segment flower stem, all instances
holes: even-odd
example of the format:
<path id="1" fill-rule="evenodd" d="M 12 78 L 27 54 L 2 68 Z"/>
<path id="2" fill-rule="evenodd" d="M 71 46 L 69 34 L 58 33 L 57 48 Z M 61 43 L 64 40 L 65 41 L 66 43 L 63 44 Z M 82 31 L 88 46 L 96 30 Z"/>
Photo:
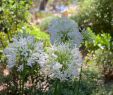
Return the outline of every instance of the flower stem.
<path id="1" fill-rule="evenodd" d="M 82 69 L 83 63 L 81 66 L 79 77 L 78 86 L 77 93 L 74 95 L 79 95 L 80 83 L 81 83 L 82 75 Z"/>

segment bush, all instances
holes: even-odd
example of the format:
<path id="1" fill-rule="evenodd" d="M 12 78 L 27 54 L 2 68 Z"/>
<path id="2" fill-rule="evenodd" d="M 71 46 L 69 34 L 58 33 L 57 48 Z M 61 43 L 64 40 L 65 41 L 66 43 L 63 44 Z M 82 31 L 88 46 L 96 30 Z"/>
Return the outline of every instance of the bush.
<path id="1" fill-rule="evenodd" d="M 99 49 L 97 50 L 96 50 L 94 54 L 94 58 L 93 58 L 95 62 L 99 65 L 102 71 L 102 73 L 104 77 L 105 82 L 109 82 L 113 80 L 113 74 L 112 76 L 113 70 L 113 52 L 109 50 L 103 49 Z"/>
<path id="2" fill-rule="evenodd" d="M 6 47 L 8 43 L 12 41 L 13 34 L 14 36 L 17 32 L 18 28 L 21 28 L 23 23 L 26 23 L 29 19 L 30 14 L 28 10 L 29 10 L 31 3 L 32 5 L 32 0 L 28 0 L 30 1 L 26 0 L 22 1 L 16 0 L 17 1 L 13 0 L 9 0 L 11 1 L 5 0 L 1 0 L 0 5 L 0 51 L 2 46 L 2 49 Z M 29 13 L 29 17 L 28 15 Z M 0 55 L 1 57 L 1 53 Z"/>
<path id="3" fill-rule="evenodd" d="M 110 33 L 113 37 L 113 32 L 112 34 L 113 28 L 113 21 L 112 23 L 113 17 L 113 10 L 112 5 L 113 7 L 113 1 L 111 0 L 82 0 L 80 3 L 79 9 L 78 12 L 73 19 L 76 19 L 74 20 L 78 21 L 79 26 L 81 26 L 85 27 L 85 28 L 89 26 L 95 33 L 99 33 L 103 32 Z"/>
<path id="4" fill-rule="evenodd" d="M 41 30 L 47 30 L 52 20 L 57 18 L 59 18 L 54 16 L 50 16 L 45 18 L 44 18 L 40 24 L 39 27 L 40 25 Z"/>
<path id="5" fill-rule="evenodd" d="M 112 36 L 111 38 L 110 34 L 106 33 L 104 33 L 96 35 L 89 29 L 87 31 L 83 31 L 82 33 L 85 41 L 84 40 L 85 49 L 88 50 L 88 53 L 85 60 L 87 63 L 96 63 L 99 67 L 101 71 L 103 76 L 104 76 L 105 80 L 105 82 L 107 82 L 111 80 L 113 80 L 113 74 L 112 76 L 113 68 L 113 62 L 112 57 L 113 59 L 112 55 L 113 57 L 113 45 Z"/>
<path id="6" fill-rule="evenodd" d="M 99 48 L 102 49 L 104 48 L 108 50 L 112 50 L 113 45 L 112 44 L 112 36 L 111 38 L 110 34 L 106 33 L 98 34 L 97 35 L 94 33 L 93 32 L 90 28 L 88 28 L 84 31 L 82 31 L 82 33 L 84 40 L 83 44 L 84 44 L 87 50 L 92 51 L 99 49 Z"/>
<path id="7" fill-rule="evenodd" d="M 12 34 L 16 31 L 18 27 L 22 25 L 24 23 L 28 21 L 28 16 L 29 12 L 28 9 L 29 9 L 32 2 L 30 1 L 32 0 L 26 1 L 28 0 L 21 1 L 9 0 L 11 1 L 3 0 L 2 0 L 1 5 L 2 3 L 0 10 L 1 14 L 0 15 L 1 15 L 0 24 L 0 32 L 8 33 L 9 32 L 14 32 L 10 34 Z"/>
<path id="8" fill-rule="evenodd" d="M 85 53 L 88 53 L 86 57 L 85 56 L 85 61 L 88 63 L 95 63 L 99 66 L 102 76 L 105 76 L 103 77 L 106 83 L 107 82 L 108 82 L 113 80 L 113 74 L 112 76 L 113 70 L 113 59 L 112 61 L 113 57 L 112 59 L 113 55 L 113 45 L 112 36 L 111 38 L 110 34 L 106 33 L 99 34 L 97 35 L 92 32 L 91 29 L 88 28 L 87 31 L 83 31 L 82 33 L 84 38 L 85 51 Z"/>
<path id="9" fill-rule="evenodd" d="M 46 46 L 50 46 L 50 36 L 47 32 L 39 30 L 41 29 L 36 26 L 31 26 L 26 24 L 23 26 L 26 26 L 22 28 L 25 29 L 27 33 L 28 33 L 33 36 L 39 41 L 39 40 L 44 41 L 44 45 Z"/>

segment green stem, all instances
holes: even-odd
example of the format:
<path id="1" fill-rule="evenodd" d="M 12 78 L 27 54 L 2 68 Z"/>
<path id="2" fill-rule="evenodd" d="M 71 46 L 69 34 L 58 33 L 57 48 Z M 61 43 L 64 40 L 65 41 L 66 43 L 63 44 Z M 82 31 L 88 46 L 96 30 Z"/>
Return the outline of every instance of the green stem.
<path id="1" fill-rule="evenodd" d="M 21 77 L 19 81 L 20 91 L 19 91 L 21 95 Z"/>
<path id="2" fill-rule="evenodd" d="M 4 49 L 5 47 L 5 46 L 2 41 L 2 39 L 0 39 L 1 44 Z"/>
<path id="3" fill-rule="evenodd" d="M 56 80 L 55 82 L 55 86 L 54 95 L 61 95 L 61 87 L 59 81 L 60 80 Z"/>
<path id="4" fill-rule="evenodd" d="M 77 93 L 74 95 L 79 95 L 80 83 L 81 83 L 82 75 L 82 68 L 83 64 L 82 64 L 79 77 L 78 86 Z"/>
<path id="5" fill-rule="evenodd" d="M 10 42 L 11 42 L 10 37 L 9 31 L 7 34 L 8 40 Z"/>
<path id="6" fill-rule="evenodd" d="M 24 79 L 22 79 L 22 95 L 24 95 Z"/>

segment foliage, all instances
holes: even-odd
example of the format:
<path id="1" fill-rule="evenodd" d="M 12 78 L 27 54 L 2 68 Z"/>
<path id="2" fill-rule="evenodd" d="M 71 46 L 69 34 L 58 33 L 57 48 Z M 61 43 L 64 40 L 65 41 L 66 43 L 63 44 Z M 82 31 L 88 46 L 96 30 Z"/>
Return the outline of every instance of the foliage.
<path id="1" fill-rule="evenodd" d="M 104 81 L 107 82 L 113 80 L 112 72 L 113 70 L 113 65 L 112 61 L 113 62 L 112 58 L 113 54 L 113 45 L 112 36 L 111 38 L 110 34 L 106 33 L 98 34 L 97 35 L 94 33 L 92 31 L 89 27 L 87 30 L 83 31 L 82 32 L 84 38 L 84 42 L 83 45 L 85 45 L 85 52 L 87 52 L 87 56 L 85 57 L 85 61 L 88 63 L 94 63 L 98 65 L 102 74 L 104 78 Z"/>
<path id="2" fill-rule="evenodd" d="M 79 22 L 80 27 L 87 28 L 80 32 L 77 23 L 70 19 L 66 17 L 61 17 L 51 16 L 52 14 L 41 12 L 35 16 L 42 19 L 48 15 L 49 17 L 43 19 L 39 27 L 26 23 L 29 19 L 28 15 L 29 13 L 28 9 L 30 8 L 31 0 L 18 1 L 10 0 L 11 1 L 6 0 L 2 0 L 0 8 L 0 15 L 2 19 L 0 19 L 0 87 L 4 88 L 2 91 L 0 88 L 0 94 L 3 95 L 46 95 L 107 95 L 107 94 L 111 95 L 113 94 L 111 81 L 113 80 L 113 43 L 111 35 L 103 32 L 110 32 L 111 27 L 112 23 L 111 21 L 112 15 L 111 9 L 112 1 L 104 0 L 89 0 L 80 0 L 80 6 L 77 6 L 81 9 L 78 12 L 76 20 Z M 83 46 L 81 51 L 85 51 L 85 56 L 80 53 L 79 49 L 80 44 Z M 103 31 L 100 35 L 93 32 L 99 32 Z M 68 4 L 69 3 L 64 0 L 61 1 Z M 49 0 L 49 2 L 56 1 L 58 0 Z M 49 34 L 44 31 L 48 30 Z M 107 83 L 110 82 L 110 85 L 104 83 Z M 50 37 L 52 43 L 50 43 Z M 84 58 L 84 63 L 82 62 Z M 73 0 L 68 0 L 69 1 Z"/>
<path id="3" fill-rule="evenodd" d="M 96 34 L 94 33 L 93 32 L 90 28 L 86 28 L 88 29 L 82 31 L 81 33 L 83 36 L 83 40 L 84 38 L 83 44 L 88 51 L 93 50 L 95 49 L 94 44 L 96 38 Z"/>
<path id="4" fill-rule="evenodd" d="M 95 95 L 95 92 L 96 92 L 96 95 L 112 95 L 113 93 L 112 88 L 113 90 L 113 85 L 111 84 L 104 84 L 106 85 L 102 85 L 96 89 L 97 90 L 93 92 L 91 95 Z"/>
<path id="5" fill-rule="evenodd" d="M 27 22 L 29 17 L 28 15 L 29 13 L 28 8 L 29 10 L 31 3 L 32 5 L 32 0 L 28 0 L 30 1 L 26 0 L 22 1 L 16 0 L 8 0 L 10 1 L 6 0 L 2 0 L 1 2 L 0 11 L 0 43 L 2 43 L 2 47 L 6 47 L 8 43 L 9 42 L 13 40 L 11 39 L 13 35 L 17 32 L 18 28 L 21 28 L 23 23 Z"/>
<path id="6" fill-rule="evenodd" d="M 98 64 L 102 71 L 101 71 L 103 75 L 105 82 L 109 82 L 113 80 L 113 74 L 112 76 L 113 68 L 113 51 L 108 50 L 104 49 L 99 49 L 95 51 L 93 61 L 94 59 L 94 63 L 95 62 Z"/>
<path id="7" fill-rule="evenodd" d="M 113 54 L 113 47 L 112 36 L 111 38 L 110 34 L 104 33 L 96 35 L 89 29 L 86 30 L 88 31 L 83 31 L 82 33 L 85 40 L 84 42 L 85 48 L 87 51 L 88 49 L 88 53 L 85 60 L 87 63 L 96 63 L 99 67 L 101 71 L 104 78 L 105 82 L 111 81 L 113 78 L 112 74 L 113 68 L 113 62 L 112 58 Z"/>
<path id="8" fill-rule="evenodd" d="M 74 18 L 79 24 L 79 25 L 84 27 L 87 28 L 88 26 L 91 27 L 92 30 L 96 33 L 104 32 L 109 33 L 112 35 L 113 27 L 112 28 L 113 24 L 112 22 L 113 18 L 113 7 L 112 9 L 113 4 L 112 0 L 83 0 L 80 2 L 80 6 L 78 6 L 79 8 L 78 12 L 75 16 Z"/>
<path id="9" fill-rule="evenodd" d="M 5 33 L 1 32 L 0 33 L 0 50 L 6 47 L 8 43 L 8 37 Z"/>
<path id="10" fill-rule="evenodd" d="M 29 8 L 29 4 L 31 4 L 31 1 L 29 0 L 28 2 L 27 0 L 23 1 L 20 1 L 16 0 L 18 1 L 12 0 L 8 1 L 6 0 L 2 0 L 2 5 L 0 9 L 1 10 L 1 14 L 0 27 L 1 27 L 0 31 L 3 32 L 7 33 L 8 32 L 12 31 L 12 32 L 16 30 L 17 30 L 18 26 L 27 21 L 28 17 L 28 12 L 29 14 L 28 10 Z"/>
<path id="11" fill-rule="evenodd" d="M 41 21 L 41 22 L 39 26 L 40 26 L 41 30 L 47 30 L 52 20 L 58 18 L 57 16 L 49 16 L 45 18 Z"/>
<path id="12" fill-rule="evenodd" d="M 99 49 L 95 51 L 95 55 L 94 56 L 96 57 L 94 57 L 96 61 L 96 63 L 101 64 L 103 64 L 104 68 L 107 68 L 109 65 L 109 68 L 112 68 L 113 62 L 112 58 L 113 54 L 111 51 L 103 49 Z M 107 67 L 107 65 L 108 65 L 108 66 Z"/>
<path id="13" fill-rule="evenodd" d="M 84 40 L 84 44 L 87 50 L 92 51 L 92 50 L 96 50 L 100 48 L 100 49 L 104 49 L 103 48 L 108 50 L 112 50 L 113 45 L 112 44 L 112 36 L 111 38 L 110 34 L 106 33 L 98 34 L 97 35 L 94 33 L 93 32 L 90 28 L 87 28 L 87 30 L 82 31 L 82 33 Z"/>
<path id="14" fill-rule="evenodd" d="M 28 33 L 33 36 L 39 41 L 39 40 L 43 41 L 45 46 L 50 46 L 50 37 L 48 33 L 44 31 L 40 30 L 40 28 L 34 25 L 35 26 L 29 25 L 24 24 L 26 25 L 23 27 L 26 31 Z"/>

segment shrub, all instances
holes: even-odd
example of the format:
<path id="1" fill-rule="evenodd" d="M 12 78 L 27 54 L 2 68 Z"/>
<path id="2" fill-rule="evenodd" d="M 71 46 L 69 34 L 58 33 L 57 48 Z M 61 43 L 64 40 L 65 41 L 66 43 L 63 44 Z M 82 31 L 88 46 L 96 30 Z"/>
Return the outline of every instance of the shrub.
<path id="1" fill-rule="evenodd" d="M 105 80 L 104 78 L 105 82 L 109 82 L 113 80 L 113 74 L 112 76 L 113 70 L 113 52 L 109 50 L 103 49 L 99 49 L 97 50 L 96 50 L 94 54 L 94 58 L 93 58 L 96 63 L 99 64 L 99 65 L 102 69 L 102 75 L 103 73 Z"/>
<path id="2" fill-rule="evenodd" d="M 41 21 L 41 22 L 39 26 L 40 26 L 41 30 L 47 30 L 52 20 L 57 18 L 59 18 L 54 16 L 50 16 L 45 18 Z"/>
<path id="3" fill-rule="evenodd" d="M 84 30 L 82 33 L 85 40 L 84 44 L 86 48 L 86 50 L 89 50 L 85 60 L 86 60 L 87 63 L 95 63 L 100 67 L 98 68 L 102 68 L 99 70 L 103 70 L 101 71 L 103 76 L 104 76 L 105 80 L 105 82 L 107 82 L 111 80 L 113 80 L 112 71 L 113 73 L 113 65 L 112 61 L 113 62 L 112 58 L 113 54 L 113 47 L 112 36 L 111 38 L 110 34 L 106 33 L 104 33 L 96 35 L 90 30 L 88 28 L 88 30 L 84 32 Z"/>
<path id="4" fill-rule="evenodd" d="M 2 49 L 6 47 L 8 43 L 12 41 L 12 36 L 16 34 L 18 29 L 18 28 L 22 27 L 22 24 L 27 22 L 29 18 L 30 14 L 28 17 L 29 11 L 27 10 L 29 10 L 31 3 L 32 5 L 32 0 L 28 0 L 30 1 L 26 0 L 22 1 L 16 0 L 9 0 L 11 1 L 5 0 L 1 0 L 0 3 L 0 50 L 2 46 Z M 1 53 L 0 55 L 1 57 Z"/>
<path id="5" fill-rule="evenodd" d="M 84 40 L 84 44 L 87 49 L 88 50 L 93 51 L 91 50 L 96 50 L 100 48 L 103 49 L 104 48 L 108 50 L 112 50 L 112 36 L 111 38 L 110 34 L 106 33 L 98 34 L 97 35 L 94 33 L 93 32 L 90 28 L 86 28 L 88 29 L 84 31 L 82 31 L 82 33 Z"/>
<path id="6" fill-rule="evenodd" d="M 50 46 L 50 36 L 47 32 L 40 30 L 41 29 L 36 26 L 24 25 L 26 26 L 22 28 L 25 30 L 26 30 L 26 32 L 33 36 L 39 41 L 39 40 L 43 41 L 45 46 Z"/>
<path id="7" fill-rule="evenodd" d="M 21 24 L 25 23 L 26 21 L 27 23 L 28 18 L 28 14 L 29 14 L 28 10 L 32 2 L 30 1 L 32 0 L 26 1 L 28 0 L 21 1 L 9 0 L 11 1 L 3 0 L 2 0 L 1 5 L 0 12 L 1 12 L 0 16 L 1 14 L 0 28 L 0 32 L 8 33 L 9 32 L 14 32 L 10 34 L 13 34 L 17 29 L 17 28 L 21 26 Z"/>
<path id="8" fill-rule="evenodd" d="M 76 19 L 76 22 L 77 20 L 79 25 L 84 27 L 87 28 L 88 26 L 91 27 L 92 30 L 96 33 L 104 32 L 109 33 L 112 35 L 113 35 L 112 30 L 113 32 L 113 22 L 112 24 L 113 16 L 113 7 L 112 9 L 113 4 L 112 0 L 94 0 L 96 1 L 92 0 L 82 0 L 80 3 L 79 9 L 77 14 L 75 15 L 74 19 Z"/>

